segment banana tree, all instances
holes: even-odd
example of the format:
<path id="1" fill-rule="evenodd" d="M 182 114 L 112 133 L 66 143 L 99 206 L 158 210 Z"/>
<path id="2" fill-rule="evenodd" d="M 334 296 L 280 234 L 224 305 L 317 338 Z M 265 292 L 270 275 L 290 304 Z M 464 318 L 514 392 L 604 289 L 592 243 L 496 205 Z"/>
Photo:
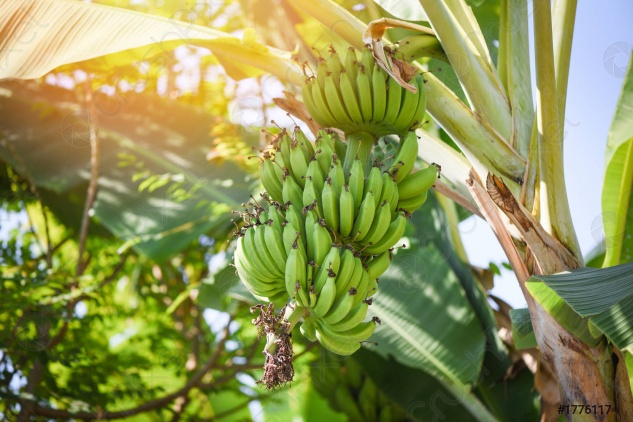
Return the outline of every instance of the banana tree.
<path id="1" fill-rule="evenodd" d="M 241 38 L 179 21 L 76 2 L 10 0 L 0 5 L 0 28 L 8 34 L 0 58 L 0 78 L 36 78 L 60 66 L 79 61 L 98 70 L 127 64 L 134 60 L 154 61 L 184 43 L 211 49 L 228 74 L 237 79 L 271 73 L 281 80 L 290 92 L 303 92 L 305 107 L 293 101 L 287 110 L 311 125 L 341 128 L 347 135 L 345 173 L 352 172 L 356 155 L 362 160 L 359 172 L 369 176 L 369 158 L 376 139 L 385 134 L 378 130 L 372 136 L 352 125 L 341 127 L 336 115 L 316 115 L 327 108 L 317 102 L 331 103 L 337 94 L 314 97 L 315 82 L 306 82 L 306 68 L 317 68 L 321 53 L 331 45 L 333 51 L 345 51 L 347 46 L 368 53 L 389 82 L 389 94 L 401 89 L 404 98 L 414 98 L 411 93 L 423 92 L 430 122 L 417 130 L 419 159 L 442 166 L 441 179 L 435 182 L 437 207 L 453 225 L 457 221 L 455 204 L 485 219 L 493 229 L 513 269 L 526 300 L 533 333 L 539 349 L 539 373 L 550 373 L 560 392 L 550 405 L 612 406 L 614 413 L 586 412 L 582 418 L 615 420 L 616 415 L 624 420 L 633 410 L 627 369 L 628 343 L 615 334 L 630 331 L 625 322 L 614 326 L 603 312 L 613 313 L 618 301 L 590 310 L 581 307 L 560 287 L 564 280 L 579 280 L 593 296 L 602 273 L 587 275 L 571 220 L 563 171 L 563 125 L 576 2 L 535 0 L 530 11 L 524 1 L 500 0 L 497 36 L 482 33 L 481 18 L 464 0 L 429 0 L 413 1 L 364 3 L 367 11 L 362 20 L 332 0 L 300 0 L 280 3 L 301 44 L 300 62 L 284 49 L 289 46 L 267 32 L 260 35 L 275 47 L 261 44 L 250 29 Z M 376 336 L 398 363 L 422 369 L 436 378 L 479 421 L 499 417 L 469 392 L 479 376 L 463 369 L 457 358 L 441 347 L 442 357 L 428 352 L 442 336 L 413 338 L 404 329 L 392 333 L 379 329 Z M 615 224 L 605 222 L 608 238 L 605 267 L 631 260 L 623 252 L 630 232 L 631 144 L 630 126 L 621 115 L 614 122 L 605 186 L 619 186 L 618 190 L 605 189 L 603 208 L 616 210 L 619 217 Z M 463 302 L 472 307 L 485 332 L 466 340 L 477 348 L 486 336 L 486 347 L 498 347 L 500 342 L 478 283 L 463 284 Z M 386 300 L 375 312 L 385 322 L 413 321 L 426 315 L 412 304 Z M 536 94 L 531 87 L 528 29 L 530 13 L 534 23 Z M 456 79 L 443 82 L 429 65 L 440 59 Z M 463 259 L 458 253 L 442 261 L 430 247 L 421 256 L 440 269 L 442 262 Z M 403 254 L 391 269 L 402 271 L 421 257 Z M 358 93 L 359 116 L 367 122 L 366 113 L 376 113 Z M 462 242 L 453 230 L 447 243 L 458 252 Z M 612 276 L 618 286 L 631 272 L 626 268 Z M 631 103 L 628 80 L 621 102 L 623 110 Z M 425 122 L 403 120 L 404 132 Z M 466 332 L 475 320 L 454 322 Z M 386 299 L 397 297 L 387 286 L 383 289 Z M 263 183 L 271 195 L 275 189 L 275 182 Z M 260 295 L 275 299 L 274 288 Z M 547 277 L 562 272 L 570 272 L 566 278 Z M 316 32 L 297 29 L 309 23 Z M 423 74 L 415 83 L 409 83 L 413 74 Z M 385 133 L 399 133 L 403 128 L 392 127 Z M 471 274 L 452 280 L 458 285 Z M 491 48 L 498 41 L 496 59 Z M 415 15 L 416 23 L 402 20 Z M 345 111 L 352 117 L 343 94 Z"/>

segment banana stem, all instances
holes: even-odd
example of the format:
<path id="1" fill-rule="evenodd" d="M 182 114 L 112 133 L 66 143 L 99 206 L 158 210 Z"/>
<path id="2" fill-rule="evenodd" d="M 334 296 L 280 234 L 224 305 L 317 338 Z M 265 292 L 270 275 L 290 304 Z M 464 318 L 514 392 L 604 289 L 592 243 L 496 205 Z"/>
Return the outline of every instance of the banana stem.
<path id="1" fill-rule="evenodd" d="M 294 327 L 300 320 L 303 317 L 307 314 L 307 309 L 298 305 L 299 304 L 294 304 L 294 308 L 288 307 L 286 310 L 291 309 L 290 313 L 286 312 L 284 315 L 284 319 L 289 323 L 288 327 L 286 328 L 286 332 L 289 333 L 294 329 Z"/>
<path id="2" fill-rule="evenodd" d="M 366 132 L 356 132 L 347 134 L 346 138 L 347 146 L 347 150 L 343 168 L 346 175 L 350 172 L 353 161 L 357 158 L 362 162 L 365 176 L 367 176 L 371 167 L 371 154 L 373 146 L 376 140 L 374 136 Z"/>

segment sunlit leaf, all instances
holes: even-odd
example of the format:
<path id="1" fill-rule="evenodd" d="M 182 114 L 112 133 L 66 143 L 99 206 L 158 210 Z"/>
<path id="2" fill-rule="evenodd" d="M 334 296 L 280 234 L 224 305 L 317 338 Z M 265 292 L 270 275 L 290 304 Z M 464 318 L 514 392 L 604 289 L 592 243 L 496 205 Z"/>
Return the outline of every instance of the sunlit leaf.
<path id="1" fill-rule="evenodd" d="M 418 0 L 408 0 L 404 1 L 398 0 L 374 0 L 374 2 L 381 6 L 383 9 L 396 18 L 411 21 L 428 21 L 428 19 Z"/>
<path id="2" fill-rule="evenodd" d="M 604 266 L 611 266 L 627 262 L 633 261 L 633 122 L 631 118 L 633 111 L 633 57 L 631 57 L 623 86 L 609 133 L 605 158 L 605 175 L 602 196 L 602 216 L 604 228 L 606 247 L 606 254 Z"/>
<path id="3" fill-rule="evenodd" d="M 207 162 L 205 156 L 210 142 L 208 130 L 214 120 L 203 111 L 153 97 L 127 93 L 126 102 L 114 116 L 100 115 L 98 136 L 100 141 L 98 192 L 94 210 L 96 219 L 118 237 L 120 243 L 126 242 L 154 259 L 163 259 L 182 249 L 200 234 L 213 230 L 230 229 L 231 209 L 248 198 L 249 186 L 244 173 L 228 162 L 221 168 Z M 80 222 L 89 170 L 90 150 L 88 136 L 95 128 L 87 126 L 91 116 L 90 111 L 60 101 L 58 97 L 65 90 L 53 87 L 6 82 L 2 86 L 11 92 L 11 96 L 0 96 L 0 122 L 10 142 L 0 146 L 0 157 L 24 176 L 28 175 L 43 192 L 72 193 L 71 202 L 58 204 L 64 213 L 74 212 L 69 221 Z M 152 175 L 170 174 L 180 181 L 177 189 L 173 190 L 168 186 L 140 192 L 138 186 L 142 179 L 134 183 L 134 175 L 140 172 Z M 144 167 L 118 166 L 120 153 L 133 156 Z M 43 118 L 32 107 L 37 102 L 54 106 L 55 111 Z M 60 201 L 49 194 L 45 198 Z"/>
<path id="4" fill-rule="evenodd" d="M 124 53 L 105 58 L 98 66 L 111 68 L 136 61 L 155 61 L 161 68 L 171 59 L 172 49 L 186 44 L 209 48 L 226 67 L 230 75 L 237 79 L 259 75 L 266 72 L 276 75 L 281 79 L 296 82 L 301 81 L 302 75 L 289 53 L 265 46 L 249 38 L 242 39 L 207 27 L 118 8 L 68 0 L 7 0 L 0 3 L 0 78 L 37 78 L 60 66 L 118 53 Z"/>

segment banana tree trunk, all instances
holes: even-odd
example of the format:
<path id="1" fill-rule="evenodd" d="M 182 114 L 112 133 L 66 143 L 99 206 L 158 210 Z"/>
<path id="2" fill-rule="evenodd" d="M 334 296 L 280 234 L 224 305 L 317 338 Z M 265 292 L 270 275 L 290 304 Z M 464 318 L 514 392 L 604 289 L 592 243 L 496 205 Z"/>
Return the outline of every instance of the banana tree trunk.
<path id="1" fill-rule="evenodd" d="M 515 271 L 529 308 L 536 339 L 542 358 L 556 376 L 559 384 L 561 401 L 559 411 L 570 420 L 593 420 L 600 421 L 633 420 L 633 403 L 627 371 L 622 358 L 605 343 L 592 347 L 579 340 L 550 315 L 527 291 L 525 283 L 531 275 L 554 274 L 579 267 L 580 263 L 568 249 L 543 229 L 539 222 L 516 200 L 502 180 L 489 174 L 484 187 L 475 173 L 471 172 L 469 187 L 483 214 L 497 236 Z M 509 220 L 519 230 L 527 246 L 524 260 L 516 248 L 504 222 Z M 592 413 L 593 406 L 610 405 L 612 410 L 606 414 Z M 590 413 L 573 414 L 574 409 L 580 409 L 580 405 L 589 407 Z"/>

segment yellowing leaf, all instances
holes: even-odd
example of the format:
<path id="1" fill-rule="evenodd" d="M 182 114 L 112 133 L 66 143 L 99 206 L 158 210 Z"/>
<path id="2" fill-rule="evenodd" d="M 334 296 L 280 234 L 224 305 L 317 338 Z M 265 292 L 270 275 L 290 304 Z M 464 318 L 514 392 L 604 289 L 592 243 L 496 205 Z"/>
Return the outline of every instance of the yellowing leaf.
<path id="1" fill-rule="evenodd" d="M 254 76 L 267 72 L 291 83 L 301 82 L 302 74 L 297 64 L 292 60 L 291 53 L 272 48 L 257 42 L 252 33 L 245 31 L 243 40 L 226 33 L 202 26 L 118 8 L 67 0 L 3 0 L 0 4 L 0 78 L 37 78 L 60 66 L 102 57 L 99 61 L 90 64 L 100 69 L 114 67 L 140 60 L 158 62 L 170 57 L 173 49 L 181 45 L 193 45 L 210 49 L 227 68 L 229 75 L 237 79 Z"/>

